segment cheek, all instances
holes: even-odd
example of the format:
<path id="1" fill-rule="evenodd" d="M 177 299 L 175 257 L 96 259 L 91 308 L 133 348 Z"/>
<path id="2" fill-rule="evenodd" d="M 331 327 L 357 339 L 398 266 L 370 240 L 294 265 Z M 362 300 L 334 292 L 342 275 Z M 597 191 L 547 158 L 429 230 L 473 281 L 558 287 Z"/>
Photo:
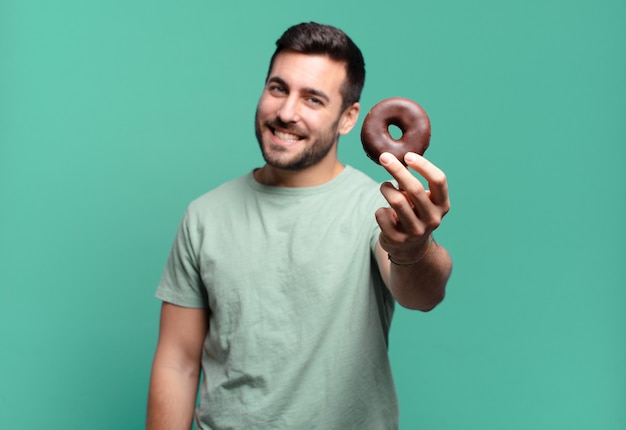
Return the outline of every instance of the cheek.
<path id="1" fill-rule="evenodd" d="M 257 110 L 257 116 L 262 117 L 266 117 L 272 115 L 274 115 L 277 110 L 277 105 L 276 101 L 272 98 L 267 96 L 262 96 L 258 103 Z"/>

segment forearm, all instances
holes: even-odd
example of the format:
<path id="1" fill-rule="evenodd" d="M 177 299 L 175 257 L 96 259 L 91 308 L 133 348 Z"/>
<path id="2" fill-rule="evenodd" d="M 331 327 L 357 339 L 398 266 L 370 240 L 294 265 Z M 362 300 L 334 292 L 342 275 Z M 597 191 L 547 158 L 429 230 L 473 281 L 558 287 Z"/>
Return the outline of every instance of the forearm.
<path id="1" fill-rule="evenodd" d="M 159 365 L 156 359 L 152 371 L 148 401 L 147 423 L 146 430 L 189 430 L 191 426 L 195 404 L 199 378 L 199 369 L 183 370 Z"/>
<path id="2" fill-rule="evenodd" d="M 200 373 L 200 367 L 203 344 L 209 327 L 208 323 L 209 317 L 208 310 L 204 308 L 187 308 L 164 302 L 161 309 L 159 339 L 153 363 L 148 400 L 147 425 L 147 430 L 189 430 L 191 427 Z"/>
<path id="3" fill-rule="evenodd" d="M 427 254 L 413 264 L 410 263 L 406 265 L 390 263 L 389 270 L 388 287 L 394 297 L 399 304 L 406 308 L 427 311 L 432 309 L 443 300 L 445 293 L 445 288 L 451 273 L 452 267 L 451 257 L 443 247 L 433 242 Z"/>

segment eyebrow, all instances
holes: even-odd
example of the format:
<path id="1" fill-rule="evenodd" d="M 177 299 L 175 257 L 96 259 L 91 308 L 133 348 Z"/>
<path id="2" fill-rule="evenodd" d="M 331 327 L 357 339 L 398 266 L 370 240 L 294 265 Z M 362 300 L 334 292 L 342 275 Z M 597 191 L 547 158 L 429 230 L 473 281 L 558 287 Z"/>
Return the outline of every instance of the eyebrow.
<path id="1" fill-rule="evenodd" d="M 302 89 L 302 92 L 322 98 L 329 102 L 330 98 L 324 92 L 310 87 L 306 87 Z M 275 76 L 268 78 L 268 83 L 272 83 L 271 82 L 279 84 L 285 87 L 289 88 L 289 85 L 282 78 Z"/>

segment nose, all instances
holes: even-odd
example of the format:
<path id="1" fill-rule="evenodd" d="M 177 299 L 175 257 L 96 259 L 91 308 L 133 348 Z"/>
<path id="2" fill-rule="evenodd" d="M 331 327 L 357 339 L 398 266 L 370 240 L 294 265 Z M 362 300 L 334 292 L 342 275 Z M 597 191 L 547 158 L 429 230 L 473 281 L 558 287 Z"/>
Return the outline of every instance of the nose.
<path id="1" fill-rule="evenodd" d="M 283 100 L 277 111 L 277 117 L 285 123 L 297 122 L 299 119 L 299 112 L 298 101 L 296 97 L 290 97 L 283 98 Z"/>

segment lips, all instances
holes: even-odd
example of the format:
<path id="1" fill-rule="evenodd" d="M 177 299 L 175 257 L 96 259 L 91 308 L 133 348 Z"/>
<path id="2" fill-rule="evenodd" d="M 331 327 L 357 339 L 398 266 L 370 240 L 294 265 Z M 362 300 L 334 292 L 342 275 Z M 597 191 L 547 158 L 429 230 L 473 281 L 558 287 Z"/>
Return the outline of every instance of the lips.
<path id="1" fill-rule="evenodd" d="M 294 143 L 299 141 L 305 138 L 306 134 L 298 130 L 294 130 L 293 127 L 286 126 L 270 122 L 267 122 L 266 125 L 274 136 L 279 140 L 286 143 Z"/>
<path id="2" fill-rule="evenodd" d="M 274 135 L 281 140 L 288 142 L 295 142 L 299 140 L 301 139 L 298 135 L 282 131 L 276 130 L 274 130 Z"/>

